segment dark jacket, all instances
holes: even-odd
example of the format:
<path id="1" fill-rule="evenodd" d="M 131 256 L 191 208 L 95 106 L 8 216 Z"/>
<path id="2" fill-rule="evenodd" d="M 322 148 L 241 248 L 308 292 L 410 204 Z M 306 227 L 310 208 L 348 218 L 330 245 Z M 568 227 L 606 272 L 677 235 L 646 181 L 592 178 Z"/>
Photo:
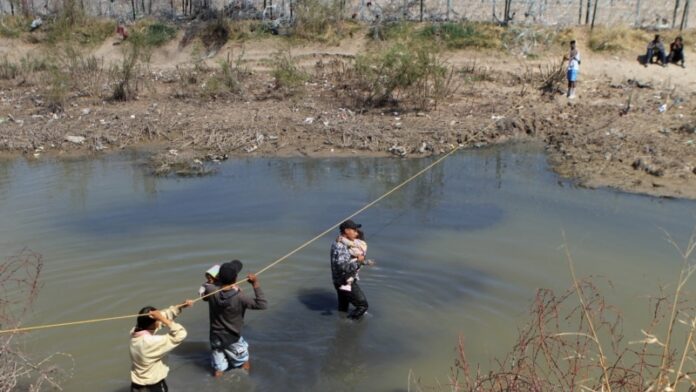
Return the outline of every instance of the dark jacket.
<path id="1" fill-rule="evenodd" d="M 209 303 L 210 337 L 211 345 L 214 348 L 226 347 L 238 341 L 241 335 L 244 322 L 243 320 L 246 309 L 267 309 L 267 302 L 261 288 L 254 288 L 255 298 L 246 297 L 240 290 L 221 291 L 209 297 L 203 299 Z M 211 284 L 205 284 L 205 295 L 219 289 L 219 287 Z"/>
<path id="2" fill-rule="evenodd" d="M 334 241 L 331 247 L 331 255 L 330 253 L 331 262 L 332 278 L 334 285 L 339 286 L 345 284 L 347 278 L 355 275 L 355 274 L 360 268 L 360 264 L 353 259 L 346 245 L 339 241 Z"/>

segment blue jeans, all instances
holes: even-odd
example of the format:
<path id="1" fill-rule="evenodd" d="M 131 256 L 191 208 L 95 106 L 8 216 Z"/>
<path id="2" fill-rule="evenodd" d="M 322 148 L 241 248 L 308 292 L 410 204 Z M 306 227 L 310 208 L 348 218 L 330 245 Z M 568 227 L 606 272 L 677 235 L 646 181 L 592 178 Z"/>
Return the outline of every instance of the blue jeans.
<path id="1" fill-rule="evenodd" d="M 666 56 L 664 50 L 650 48 L 647 50 L 646 59 L 646 64 L 652 63 L 652 58 L 656 53 L 662 65 L 666 64 Z"/>
<path id="2" fill-rule="evenodd" d="M 226 371 L 233 368 L 239 368 L 246 362 L 249 360 L 248 344 L 241 336 L 238 341 L 229 345 L 228 347 L 221 349 L 212 349 L 212 362 L 213 368 L 217 371 Z"/>

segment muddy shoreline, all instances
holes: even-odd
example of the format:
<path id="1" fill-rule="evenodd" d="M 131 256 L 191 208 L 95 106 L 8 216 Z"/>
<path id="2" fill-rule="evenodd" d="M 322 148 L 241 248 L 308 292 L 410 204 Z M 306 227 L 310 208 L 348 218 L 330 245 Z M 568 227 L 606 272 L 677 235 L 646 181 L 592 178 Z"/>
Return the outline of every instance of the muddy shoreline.
<path id="1" fill-rule="evenodd" d="M 478 64 L 495 64 L 480 75 L 455 73 L 457 87 L 454 94 L 427 111 L 397 105 L 361 110 L 351 106 L 344 86 L 332 79 L 325 69 L 332 61 L 360 51 L 365 47 L 334 48 L 332 53 L 323 47 L 304 47 L 298 57 L 311 77 L 293 93 L 278 91 L 267 65 L 275 49 L 271 47 L 251 53 L 245 63 L 250 71 L 241 94 L 201 95 L 206 82 L 204 69 L 192 84 L 183 80 L 193 76 L 183 73 L 181 68 L 155 56 L 141 77 L 137 98 L 119 103 L 75 90 L 68 95 L 64 109 L 58 114 L 47 110 L 41 79 L 0 80 L 0 152 L 22 154 L 28 159 L 110 153 L 129 147 L 155 146 L 151 164 L 154 174 L 205 175 L 205 164 L 236 156 L 389 156 L 410 158 L 439 155 L 456 147 L 471 148 L 517 141 L 533 141 L 545 144 L 551 166 L 562 177 L 574 179 L 585 187 L 605 187 L 657 196 L 696 199 L 696 90 L 693 82 L 674 84 L 669 73 L 661 81 L 646 78 L 656 72 L 681 72 L 677 69 L 645 71 L 625 58 L 591 58 L 586 61 L 603 65 L 588 69 L 578 89 L 578 100 L 568 100 L 560 90 L 549 93 L 540 88 L 543 76 L 533 70 L 543 62 L 522 63 L 514 56 L 500 61 L 490 54 L 476 53 Z M 462 51 L 451 54 L 448 61 L 457 69 L 470 63 L 474 53 Z M 213 73 L 216 59 L 226 56 L 235 49 L 231 43 L 208 61 L 207 72 Z M 637 80 L 634 72 L 651 72 L 640 75 L 644 80 Z M 526 68 L 525 75 L 520 74 L 521 63 Z"/>

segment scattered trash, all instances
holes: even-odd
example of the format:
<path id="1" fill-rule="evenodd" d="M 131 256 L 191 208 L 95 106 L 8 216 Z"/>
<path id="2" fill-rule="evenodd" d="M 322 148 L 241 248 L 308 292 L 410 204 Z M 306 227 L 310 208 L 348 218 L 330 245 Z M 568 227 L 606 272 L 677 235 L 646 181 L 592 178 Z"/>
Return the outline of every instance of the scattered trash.
<path id="1" fill-rule="evenodd" d="M 304 123 L 307 124 L 313 124 L 313 123 L 315 119 L 312 117 L 307 117 L 306 119 L 305 117 Z"/>
<path id="2" fill-rule="evenodd" d="M 694 143 L 694 141 L 692 140 L 688 140 L 684 143 L 688 145 L 693 145 Z"/>
<path id="3" fill-rule="evenodd" d="M 78 144 L 82 144 L 85 142 L 86 138 L 82 136 L 75 136 L 67 135 L 66 137 L 65 135 L 65 140 L 72 143 Z"/>
<path id="4" fill-rule="evenodd" d="M 91 113 L 91 109 L 89 108 L 84 108 L 83 110 L 82 108 L 81 114 L 84 115 L 89 115 Z"/>
<path id="5" fill-rule="evenodd" d="M 426 115 L 425 113 L 421 112 L 417 112 L 416 115 L 418 117 L 425 117 Z"/>
<path id="6" fill-rule="evenodd" d="M 40 17 L 33 20 L 30 25 L 30 31 L 33 31 L 39 28 L 43 23 L 42 19 Z"/>
<path id="7" fill-rule="evenodd" d="M 491 120 L 497 121 L 501 120 L 505 118 L 505 116 L 496 115 L 492 115 L 491 118 Z"/>
<path id="8" fill-rule="evenodd" d="M 405 148 L 397 145 L 396 144 L 394 145 L 388 149 L 389 152 L 400 157 L 402 157 L 406 156 L 407 153 Z"/>
<path id="9" fill-rule="evenodd" d="M 137 117 L 135 115 L 131 115 L 130 117 L 131 119 L 135 119 Z"/>
<path id="10" fill-rule="evenodd" d="M 255 145 L 248 146 L 243 149 L 246 153 L 250 153 L 256 151 L 258 148 L 258 146 L 254 144 Z"/>
<path id="11" fill-rule="evenodd" d="M 8 118 L 4 117 L 0 117 L 0 124 L 4 123 L 4 122 L 8 121 Z"/>
<path id="12" fill-rule="evenodd" d="M 643 88 L 652 89 L 652 84 L 648 83 L 643 83 L 637 80 L 633 79 L 628 79 L 627 82 L 629 85 L 634 86 L 639 88 Z"/>
<path id="13" fill-rule="evenodd" d="M 667 105 L 666 104 L 662 104 L 659 108 L 660 109 L 658 109 L 660 113 L 664 113 L 667 109 Z"/>
<path id="14" fill-rule="evenodd" d="M 178 150 L 174 149 L 170 149 L 169 151 L 168 149 L 168 153 L 173 156 L 177 156 L 178 154 Z"/>
<path id="15" fill-rule="evenodd" d="M 426 152 L 427 151 L 431 151 L 432 149 L 431 145 L 430 147 L 426 142 L 423 142 L 418 149 L 418 152 L 422 154 Z"/>

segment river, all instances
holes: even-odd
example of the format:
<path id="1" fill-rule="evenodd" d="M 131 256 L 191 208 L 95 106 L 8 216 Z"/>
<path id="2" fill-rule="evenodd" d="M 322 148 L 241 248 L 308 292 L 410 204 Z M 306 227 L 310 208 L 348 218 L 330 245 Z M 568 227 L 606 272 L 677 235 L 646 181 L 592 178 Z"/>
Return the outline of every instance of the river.
<path id="1" fill-rule="evenodd" d="M 352 323 L 337 317 L 328 261 L 329 246 L 335 234 L 327 235 L 259 277 L 269 300 L 269 310 L 247 312 L 244 335 L 251 347 L 252 375 L 232 373 L 220 381 L 209 376 L 207 304 L 199 303 L 178 319 L 190 331 L 187 340 L 169 356 L 169 384 L 172 391 L 254 390 L 259 391 L 406 391 L 415 377 L 425 386 L 446 383 L 459 337 L 465 338 L 469 358 L 487 365 L 493 357 L 503 355 L 515 342 L 517 327 L 524 324 L 537 288 L 567 289 L 572 283 L 562 248 L 564 231 L 579 274 L 612 281 L 610 299 L 625 312 L 627 337 L 638 336 L 647 309 L 645 295 L 657 293 L 658 285 L 675 281 L 681 259 L 663 237 L 662 227 L 683 244 L 695 225 L 696 202 L 646 197 L 607 190 L 579 188 L 550 172 L 542 147 L 531 144 L 459 152 L 410 184 L 355 218 L 366 231 L 369 253 L 378 265 L 361 272 L 361 283 L 371 305 L 364 322 Z M 326 229 L 428 164 L 430 160 L 375 158 L 238 158 L 220 164 L 217 175 L 197 178 L 158 178 L 147 175 L 143 154 L 133 151 L 90 159 L 34 160 L 17 159 L 0 161 L 0 257 L 7 257 L 26 247 L 44 255 L 43 286 L 25 325 L 49 323 L 135 313 L 146 304 L 162 307 L 196 295 L 205 270 L 213 264 L 236 258 L 244 261 L 244 272 L 256 271 Z M 128 391 L 129 381 L 128 333 L 133 319 L 38 331 L 26 336 L 26 349 L 38 358 L 58 351 L 70 355 L 57 361 L 73 373 L 64 383 L 65 390 Z"/>

